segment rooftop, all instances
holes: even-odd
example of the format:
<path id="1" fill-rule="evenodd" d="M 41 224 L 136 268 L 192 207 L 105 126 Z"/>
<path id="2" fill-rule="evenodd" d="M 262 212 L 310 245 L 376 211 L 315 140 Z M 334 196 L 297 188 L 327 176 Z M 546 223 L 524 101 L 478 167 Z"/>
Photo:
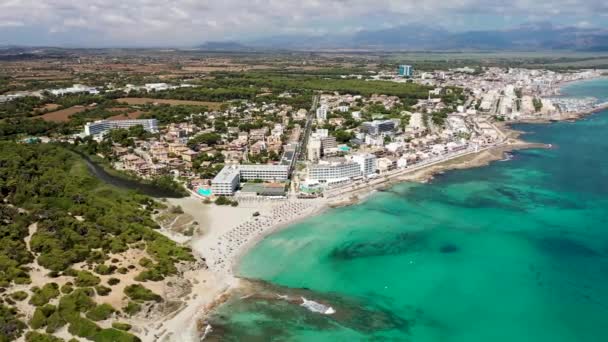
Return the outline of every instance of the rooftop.
<path id="1" fill-rule="evenodd" d="M 239 177 L 239 171 L 238 167 L 234 166 L 228 166 L 223 168 L 222 169 L 215 177 L 214 176 L 213 182 L 222 183 L 231 182 L 234 178 L 235 177 Z"/>
<path id="2" fill-rule="evenodd" d="M 273 169 L 275 170 L 279 170 L 284 169 L 286 170 L 290 167 L 287 165 L 282 165 L 262 164 L 243 164 L 238 166 L 239 169 L 251 171 L 255 170 L 259 170 L 261 171 Z M 238 173 L 238 168 L 237 171 Z"/>

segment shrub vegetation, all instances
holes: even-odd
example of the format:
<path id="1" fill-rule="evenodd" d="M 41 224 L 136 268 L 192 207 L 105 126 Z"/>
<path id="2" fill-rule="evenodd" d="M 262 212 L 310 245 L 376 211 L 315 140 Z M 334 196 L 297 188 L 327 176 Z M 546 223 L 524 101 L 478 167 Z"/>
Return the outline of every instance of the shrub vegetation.
<path id="1" fill-rule="evenodd" d="M 124 293 L 132 300 L 139 302 L 150 301 L 154 301 L 158 302 L 163 301 L 161 297 L 153 292 L 142 285 L 138 284 L 128 285 L 124 290 Z"/>
<path id="2" fill-rule="evenodd" d="M 101 341 L 137 341 L 136 337 L 118 329 L 102 329 L 91 320 L 106 317 L 110 308 L 99 305 L 91 298 L 96 295 L 106 295 L 112 290 L 100 284 L 100 277 L 86 270 L 73 270 L 74 264 L 84 262 L 98 275 L 108 275 L 115 272 L 127 274 L 129 269 L 106 265 L 110 253 L 118 253 L 137 248 L 144 250 L 150 257 L 139 277 L 143 280 L 158 280 L 177 273 L 176 263 L 194 261 L 190 249 L 179 246 L 156 231 L 159 227 L 152 219 L 151 214 L 159 206 L 148 197 L 134 192 L 124 191 L 105 184 L 90 174 L 82 158 L 59 144 L 20 144 L 0 140 L 0 235 L 0 292 L 6 292 L 10 285 L 31 283 L 27 265 L 33 261 L 50 270 L 52 275 L 73 277 L 72 281 L 60 287 L 55 283 L 48 283 L 41 287 L 33 287 L 29 302 L 37 307 L 29 322 L 33 329 L 46 329 L 47 334 L 67 325 L 70 332 L 79 337 Z M 4 304 L 0 304 L 0 341 L 9 341 L 19 338 L 27 328 L 16 309 L 6 305 L 27 298 L 27 293 L 15 292 L 3 296 Z M 138 301 L 162 301 L 161 297 L 139 284 L 124 289 L 131 301 L 123 310 L 130 315 L 140 310 Z M 54 339 L 38 331 L 29 335 L 28 340 L 43 341 Z M 29 133 L 36 131 L 37 120 L 29 120 L 20 130 Z M 0 125 L 0 136 L 18 132 L 3 122 Z M 25 243 L 31 227 L 35 229 L 30 241 L 31 254 Z M 110 278 L 108 285 L 116 285 L 119 280 Z M 48 304 L 58 298 L 57 306 Z"/>

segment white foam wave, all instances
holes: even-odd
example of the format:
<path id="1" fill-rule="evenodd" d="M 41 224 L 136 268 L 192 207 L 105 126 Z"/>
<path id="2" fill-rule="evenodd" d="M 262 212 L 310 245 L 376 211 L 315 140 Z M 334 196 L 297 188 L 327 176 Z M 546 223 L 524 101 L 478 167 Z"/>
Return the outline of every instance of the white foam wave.
<path id="1" fill-rule="evenodd" d="M 202 336 L 200 340 L 202 341 L 203 340 L 213 331 L 212 327 L 209 323 L 205 328 L 205 329 Z"/>
<path id="2" fill-rule="evenodd" d="M 335 313 L 335 311 L 331 306 L 327 306 L 317 302 L 310 300 L 305 299 L 307 298 L 302 297 L 301 298 L 303 302 L 301 305 L 302 306 L 313 312 L 322 313 L 320 314 L 330 315 L 334 313 Z"/>
<path id="3" fill-rule="evenodd" d="M 505 153 L 505 155 L 504 159 L 500 160 L 501 161 L 509 161 L 513 159 L 514 158 L 513 154 L 509 153 Z"/>

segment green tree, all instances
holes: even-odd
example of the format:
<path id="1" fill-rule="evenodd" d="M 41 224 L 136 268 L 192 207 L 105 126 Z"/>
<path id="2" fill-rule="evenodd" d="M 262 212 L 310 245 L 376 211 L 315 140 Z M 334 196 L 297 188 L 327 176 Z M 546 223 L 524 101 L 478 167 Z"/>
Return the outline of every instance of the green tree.
<path id="1" fill-rule="evenodd" d="M 21 321 L 17 317 L 17 313 L 15 309 L 0 304 L 0 341 L 10 341 L 15 340 L 21 336 L 23 332 L 27 325 Z"/>

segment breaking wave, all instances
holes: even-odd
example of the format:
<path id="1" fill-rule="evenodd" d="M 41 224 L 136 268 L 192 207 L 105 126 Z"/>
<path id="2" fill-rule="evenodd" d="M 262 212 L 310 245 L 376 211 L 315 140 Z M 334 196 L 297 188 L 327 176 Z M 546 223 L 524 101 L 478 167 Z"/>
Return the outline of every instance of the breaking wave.
<path id="1" fill-rule="evenodd" d="M 330 315 L 335 313 L 336 312 L 331 306 L 327 306 L 312 300 L 307 300 L 306 298 L 302 297 L 301 298 L 303 302 L 301 305 L 302 306 L 308 309 L 309 311 L 314 312 L 320 313 L 326 315 Z"/>

